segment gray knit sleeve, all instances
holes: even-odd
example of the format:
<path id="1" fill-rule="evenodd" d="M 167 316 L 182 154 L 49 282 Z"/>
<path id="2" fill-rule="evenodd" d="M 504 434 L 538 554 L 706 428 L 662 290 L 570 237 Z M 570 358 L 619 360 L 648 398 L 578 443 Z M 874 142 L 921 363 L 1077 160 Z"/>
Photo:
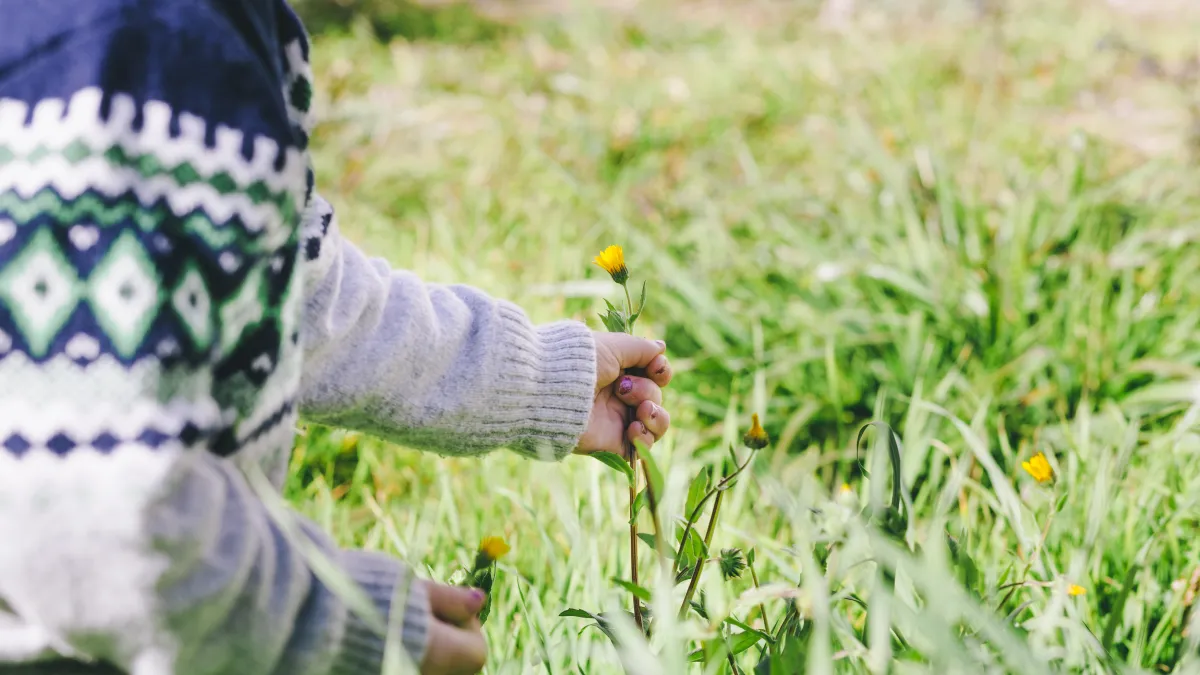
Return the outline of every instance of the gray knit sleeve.
<path id="1" fill-rule="evenodd" d="M 425 586 L 401 562 L 382 554 L 338 549 L 318 527 L 275 502 L 276 510 L 262 500 L 279 498 L 259 493 L 232 463 L 207 453 L 193 453 L 176 465 L 161 504 L 148 511 L 148 525 L 157 547 L 171 562 L 157 589 L 161 609 L 174 634 L 181 637 L 177 664 L 191 664 L 176 672 L 290 675 L 379 675 L 384 661 L 386 633 L 373 629 L 370 618 L 355 611 L 338 584 L 354 583 L 362 592 L 379 619 L 402 645 L 411 665 L 420 663 L 425 654 L 430 608 Z M 394 602 L 404 609 L 391 618 Z"/>
<path id="2" fill-rule="evenodd" d="M 314 207 L 306 216 L 302 231 L 306 262 L 306 308 L 301 334 L 306 357 L 301 392 L 301 413 L 310 420 L 356 429 L 407 445 L 448 455 L 480 454 L 496 447 L 508 447 L 529 457 L 556 460 L 571 452 L 586 427 L 594 397 L 595 348 L 591 332 L 580 322 L 561 322 L 535 327 L 520 308 L 494 299 L 474 288 L 424 283 L 412 273 L 392 270 L 383 260 L 371 259 L 339 235 L 333 209 L 318 196 Z"/>

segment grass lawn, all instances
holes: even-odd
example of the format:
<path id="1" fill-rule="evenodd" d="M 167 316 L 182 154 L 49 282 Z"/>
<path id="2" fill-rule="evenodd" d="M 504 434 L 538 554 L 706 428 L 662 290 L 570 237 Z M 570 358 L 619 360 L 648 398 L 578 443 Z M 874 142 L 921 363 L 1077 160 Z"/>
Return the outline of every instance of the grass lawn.
<path id="1" fill-rule="evenodd" d="M 1200 14 L 1124 10 L 1099 2 L 995 2 L 927 10 L 866 1 L 847 14 L 801 2 L 670 2 L 510 7 L 496 20 L 462 7 L 386 12 L 327 27 L 316 37 L 318 185 L 339 210 L 343 230 L 371 252 L 437 282 L 468 282 L 521 304 L 540 322 L 569 316 L 590 321 L 618 293 L 590 258 L 607 244 L 622 244 L 635 278 L 648 280 L 650 301 L 638 332 L 666 340 L 678 373 L 667 399 L 675 430 L 653 452 L 665 474 L 664 520 L 682 513 L 692 476 L 723 458 L 757 411 L 774 440 L 726 495 L 712 548 L 754 549 L 762 596 L 748 596 L 749 575 L 726 584 L 713 566 L 700 581 L 709 619 L 672 620 L 685 588 L 658 578 L 656 554 L 644 546 L 642 582 L 654 592 L 655 638 L 625 653 L 633 673 L 731 672 L 730 659 L 686 666 L 690 649 L 746 630 L 720 621 L 730 615 L 761 629 L 759 598 L 773 627 L 794 607 L 808 673 L 1199 672 L 1200 622 L 1186 630 L 1200 580 L 1200 175 L 1200 62 L 1194 62 Z M 587 457 L 544 465 L 501 451 L 476 460 L 445 460 L 342 431 L 311 427 L 300 437 L 287 497 L 347 544 L 394 552 L 439 581 L 468 564 L 481 537 L 502 534 L 514 548 L 503 561 L 487 631 L 492 655 L 488 673 L 620 673 L 620 656 L 602 632 L 560 611 L 629 608 L 629 594 L 611 579 L 628 577 L 628 495 L 623 477 Z M 856 510 L 890 488 L 887 470 L 863 472 L 854 443 L 860 426 L 875 419 L 889 423 L 903 440 L 903 485 L 912 510 L 903 543 L 870 528 Z M 1021 464 L 1044 452 L 1056 478 L 1038 484 Z M 761 643 L 735 657 L 738 672 L 753 673 Z M 872 432 L 862 441 L 864 464 L 882 437 Z"/>

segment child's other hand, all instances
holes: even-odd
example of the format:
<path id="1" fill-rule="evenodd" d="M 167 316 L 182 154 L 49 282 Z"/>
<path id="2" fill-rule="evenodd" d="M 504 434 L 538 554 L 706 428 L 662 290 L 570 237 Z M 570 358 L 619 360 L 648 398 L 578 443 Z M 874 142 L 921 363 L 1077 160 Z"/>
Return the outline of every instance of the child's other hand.
<path id="1" fill-rule="evenodd" d="M 477 589 L 450 586 L 429 582 L 425 582 L 428 591 L 433 618 L 429 627 L 428 647 L 420 671 L 422 675 L 474 675 L 482 670 L 486 662 L 488 649 L 482 633 L 478 616 L 485 599 L 483 592 Z"/>
<path id="2" fill-rule="evenodd" d="M 669 428 L 670 416 L 662 406 L 662 388 L 670 382 L 672 373 L 663 342 L 640 338 L 622 333 L 595 332 L 594 336 L 596 348 L 596 394 L 588 425 L 575 452 L 579 454 L 604 451 L 625 455 L 623 442 L 627 439 L 649 446 L 664 435 Z M 636 407 L 635 420 L 626 427 L 626 407 Z M 637 374 L 623 374 L 627 369 Z"/>

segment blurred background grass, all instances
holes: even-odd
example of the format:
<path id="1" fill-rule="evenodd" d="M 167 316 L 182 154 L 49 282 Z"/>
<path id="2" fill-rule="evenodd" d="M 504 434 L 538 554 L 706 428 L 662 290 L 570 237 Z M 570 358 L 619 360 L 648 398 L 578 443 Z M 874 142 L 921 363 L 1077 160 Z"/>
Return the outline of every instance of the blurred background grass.
<path id="1" fill-rule="evenodd" d="M 639 330 L 666 340 L 679 373 L 667 398 L 675 429 L 655 454 L 671 465 L 668 493 L 685 493 L 687 476 L 759 411 L 776 444 L 728 499 L 719 541 L 771 551 L 763 575 L 793 585 L 803 576 L 792 547 L 812 547 L 813 531 L 796 523 L 794 497 L 815 505 L 842 482 L 866 490 L 853 443 L 859 425 L 879 417 L 901 432 L 918 542 L 940 541 L 942 527 L 955 534 L 981 567 L 980 604 L 1002 618 L 1037 662 L 1065 671 L 1179 668 L 1187 616 L 1200 581 L 1196 497 L 1200 492 L 1200 207 L 1195 160 L 1200 149 L 1200 10 L 1186 2 L 741 2 L 694 1 L 409 3 L 398 0 L 302 0 L 296 3 L 315 34 L 318 113 L 315 158 L 320 189 L 338 208 L 343 230 L 366 249 L 432 281 L 467 282 L 522 304 L 536 320 L 592 319 L 612 287 L 587 263 L 603 245 L 622 244 L 635 278 L 649 280 L 651 302 Z M 288 497 L 347 542 L 398 553 L 438 580 L 467 563 L 480 536 L 504 533 L 514 545 L 488 626 L 495 673 L 620 672 L 604 637 L 556 615 L 570 605 L 596 609 L 618 597 L 609 579 L 627 574 L 622 486 L 596 462 L 539 465 L 499 452 L 480 460 L 443 460 L 337 430 L 311 428 L 299 441 Z M 989 672 L 988 652 L 965 630 L 921 646 L 895 667 L 934 672 Z M 830 639 L 835 672 L 867 672 L 861 608 L 836 606 Z M 1019 462 L 1045 451 L 1059 476 L 1052 488 L 1031 483 Z M 958 624 L 926 599 L 912 600 L 914 626 Z M 830 589 L 866 589 L 870 577 L 825 570 Z M 1083 585 L 1088 594 L 1064 601 L 1055 579 Z"/>

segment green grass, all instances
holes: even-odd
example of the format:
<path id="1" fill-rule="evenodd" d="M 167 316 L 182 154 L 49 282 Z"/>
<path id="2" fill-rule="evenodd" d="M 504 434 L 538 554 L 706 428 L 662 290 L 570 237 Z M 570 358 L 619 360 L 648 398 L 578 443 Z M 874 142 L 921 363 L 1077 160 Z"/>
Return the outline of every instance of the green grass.
<path id="1" fill-rule="evenodd" d="M 612 289 L 587 262 L 603 245 L 622 243 L 636 278 L 649 280 L 651 302 L 638 330 L 666 340 L 679 373 L 667 397 L 675 430 L 653 451 L 668 474 L 664 509 L 679 513 L 690 477 L 747 428 L 750 412 L 759 412 L 776 443 L 727 497 L 713 547 L 755 548 L 762 581 L 800 588 L 800 614 L 812 627 L 810 672 L 887 672 L 872 659 L 893 660 L 892 672 L 1185 672 L 1184 621 L 1200 578 L 1200 204 L 1194 160 L 1196 84 L 1147 76 L 1137 57 L 1096 46 L 1111 33 L 1153 49 L 1167 71 L 1180 72 L 1200 26 L 1194 15 L 1130 18 L 1096 3 L 995 3 L 1004 11 L 978 18 L 966 7 L 919 15 L 885 11 L 873 3 L 841 30 L 826 30 L 806 3 L 645 3 L 632 12 L 570 6 L 493 21 L 461 8 L 407 25 L 356 20 L 321 34 L 315 48 L 320 124 L 315 137 L 319 186 L 337 207 L 344 231 L 371 252 L 434 281 L 468 282 L 523 305 L 536 320 L 593 319 Z M 492 652 L 488 673 L 621 673 L 617 653 L 601 633 L 557 614 L 570 606 L 599 611 L 629 604 L 610 578 L 628 575 L 627 496 L 620 476 L 585 458 L 543 465 L 500 451 L 478 460 L 445 459 L 314 427 L 299 443 L 287 497 L 344 542 L 399 554 L 430 578 L 444 580 L 468 562 L 480 537 L 502 533 L 511 541 L 487 630 Z M 844 481 L 865 501 L 873 486 L 856 464 L 855 433 L 872 418 L 887 421 L 903 436 L 904 478 L 914 506 L 909 535 L 921 552 L 907 554 L 828 501 Z M 630 672 L 685 672 L 683 638 L 706 630 L 697 620 L 661 630 L 651 646 L 664 660 Z M 975 596 L 954 582 L 941 532 L 953 533 L 981 571 Z M 872 656 L 867 622 L 890 621 L 912 647 Z M 722 587 L 714 570 L 701 585 L 713 615 L 719 616 L 749 584 Z M 1042 450 L 1058 473 L 1053 486 L 1036 485 L 1019 466 Z M 900 567 L 895 600 L 883 608 L 875 563 Z M 667 585 L 655 588 L 662 617 L 683 593 Z M 786 609 L 784 599 L 767 602 L 773 625 Z M 1068 582 L 1088 591 L 1070 598 Z"/>

